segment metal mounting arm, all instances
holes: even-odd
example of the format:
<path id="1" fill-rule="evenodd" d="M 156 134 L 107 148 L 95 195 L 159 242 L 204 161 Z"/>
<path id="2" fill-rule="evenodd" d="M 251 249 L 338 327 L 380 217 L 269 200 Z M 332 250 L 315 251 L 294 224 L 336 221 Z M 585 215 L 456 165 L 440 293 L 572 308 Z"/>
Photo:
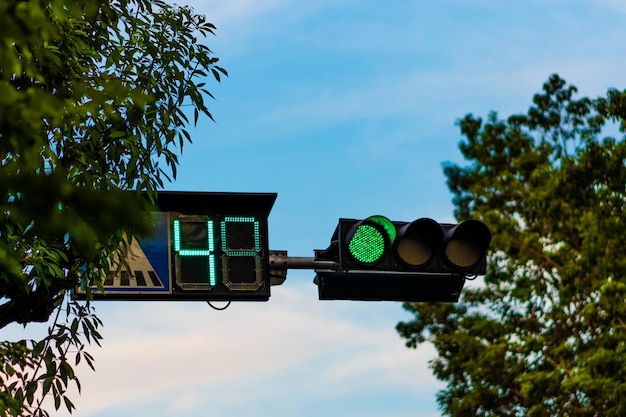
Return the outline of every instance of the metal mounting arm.
<path id="1" fill-rule="evenodd" d="M 320 269 L 329 270 L 336 270 L 339 266 L 338 262 L 327 260 L 317 260 L 313 257 L 289 257 L 286 251 L 272 250 L 269 255 L 270 275 L 270 281 L 271 285 L 280 285 L 285 281 L 288 268 L 289 269 L 305 269 L 316 270 Z"/>

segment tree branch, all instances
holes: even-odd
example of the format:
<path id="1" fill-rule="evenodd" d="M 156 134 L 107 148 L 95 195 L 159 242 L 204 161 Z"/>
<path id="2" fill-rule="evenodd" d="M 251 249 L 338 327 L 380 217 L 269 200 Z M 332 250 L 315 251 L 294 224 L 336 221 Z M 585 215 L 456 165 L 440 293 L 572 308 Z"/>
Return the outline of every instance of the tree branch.
<path id="1" fill-rule="evenodd" d="M 77 283 L 75 280 L 64 280 L 56 279 L 49 287 L 41 286 L 31 293 L 17 295 L 0 306 L 0 329 L 5 327 L 9 324 L 14 322 L 25 325 L 29 322 L 44 322 L 48 321 L 55 307 L 55 303 L 61 291 L 71 289 L 75 287 Z"/>

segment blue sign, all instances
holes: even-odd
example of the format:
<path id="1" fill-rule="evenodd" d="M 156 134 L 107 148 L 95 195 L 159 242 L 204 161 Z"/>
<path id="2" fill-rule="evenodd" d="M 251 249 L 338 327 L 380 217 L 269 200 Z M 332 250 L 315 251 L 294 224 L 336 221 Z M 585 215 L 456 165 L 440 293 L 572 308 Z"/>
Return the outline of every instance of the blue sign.
<path id="1" fill-rule="evenodd" d="M 102 284 L 105 294 L 170 294 L 172 290 L 171 280 L 170 249 L 170 238 L 168 213 L 162 212 L 153 212 L 155 228 L 154 234 L 147 238 L 132 238 L 128 246 L 121 245 L 119 249 L 115 254 L 109 274 L 102 277 Z M 84 291 L 79 288 L 75 291 L 79 295 L 84 295 Z M 98 291 L 93 287 L 94 292 Z"/>

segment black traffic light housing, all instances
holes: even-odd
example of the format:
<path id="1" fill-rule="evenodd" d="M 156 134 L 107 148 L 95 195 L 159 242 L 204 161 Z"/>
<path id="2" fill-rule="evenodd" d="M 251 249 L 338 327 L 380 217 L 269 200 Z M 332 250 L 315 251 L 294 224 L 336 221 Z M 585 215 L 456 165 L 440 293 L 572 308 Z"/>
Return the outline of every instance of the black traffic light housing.
<path id="1" fill-rule="evenodd" d="M 448 273 L 458 273 L 466 275 L 481 275 L 486 273 L 486 253 L 491 237 L 489 230 L 481 221 L 470 220 L 457 224 L 441 224 L 429 218 L 421 218 L 412 222 L 390 221 L 381 216 L 372 216 L 364 220 L 340 219 L 336 232 L 338 244 L 340 268 L 346 270 L 361 269 L 382 271 Z M 377 242 L 365 235 L 360 245 L 365 250 L 371 250 L 370 246 L 378 246 L 380 255 L 375 261 L 365 262 L 360 261 L 355 250 L 350 250 L 357 238 L 358 229 L 371 228 L 379 237 Z"/>
<path id="2" fill-rule="evenodd" d="M 320 299 L 388 300 L 401 301 L 435 301 L 454 302 L 458 299 L 466 277 L 486 274 L 486 253 L 492 236 L 486 225 L 476 220 L 470 220 L 457 224 L 441 224 L 431 219 L 421 218 L 411 222 L 391 221 L 383 216 L 372 216 L 362 220 L 352 219 L 340 219 L 328 249 L 316 251 L 316 260 L 335 260 L 338 265 L 337 270 L 318 270 L 316 278 Z"/>
<path id="3" fill-rule="evenodd" d="M 372 301 L 401 301 L 424 302 L 457 302 L 465 281 L 465 276 L 457 274 L 391 273 L 353 272 L 317 271 L 314 282 L 318 285 L 318 295 L 320 300 L 349 300 Z"/>

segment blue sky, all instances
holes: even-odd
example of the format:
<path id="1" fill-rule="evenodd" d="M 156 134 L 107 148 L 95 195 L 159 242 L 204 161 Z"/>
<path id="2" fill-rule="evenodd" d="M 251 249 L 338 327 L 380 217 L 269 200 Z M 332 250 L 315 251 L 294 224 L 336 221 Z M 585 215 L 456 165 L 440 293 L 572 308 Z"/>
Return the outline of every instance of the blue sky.
<path id="1" fill-rule="evenodd" d="M 441 169 L 444 161 L 463 162 L 457 147 L 461 138 L 454 121 L 470 112 L 484 117 L 492 109 L 504 116 L 525 111 L 550 74 L 557 73 L 589 97 L 605 94 L 608 87 L 626 88 L 626 3 L 619 0 L 529 0 L 523 1 L 479 0 L 399 1 L 187 0 L 218 27 L 216 36 L 206 40 L 230 75 L 219 84 L 208 82 L 216 99 L 208 104 L 217 123 L 204 119 L 192 133 L 194 143 L 184 147 L 177 181 L 167 189 L 191 191 L 256 191 L 279 193 L 269 220 L 270 248 L 288 250 L 291 256 L 312 256 L 314 249 L 326 248 L 339 217 L 364 217 L 380 213 L 396 221 L 430 217 L 442 222 L 453 220 L 451 198 Z M 438 417 L 435 393 L 444 386 L 433 377 L 427 366 L 435 351 L 428 345 L 409 351 L 393 329 L 399 321 L 411 319 L 398 302 L 318 301 L 312 271 L 294 270 L 281 287 L 273 287 L 269 303 L 235 303 L 221 313 L 201 303 L 101 302 L 96 307 L 105 324 L 103 348 L 93 348 L 97 372 L 80 367 L 83 394 L 75 399 L 80 417 L 128 416 L 337 416 Z M 33 336 L 37 327 L 3 329 L 6 339 Z"/>

